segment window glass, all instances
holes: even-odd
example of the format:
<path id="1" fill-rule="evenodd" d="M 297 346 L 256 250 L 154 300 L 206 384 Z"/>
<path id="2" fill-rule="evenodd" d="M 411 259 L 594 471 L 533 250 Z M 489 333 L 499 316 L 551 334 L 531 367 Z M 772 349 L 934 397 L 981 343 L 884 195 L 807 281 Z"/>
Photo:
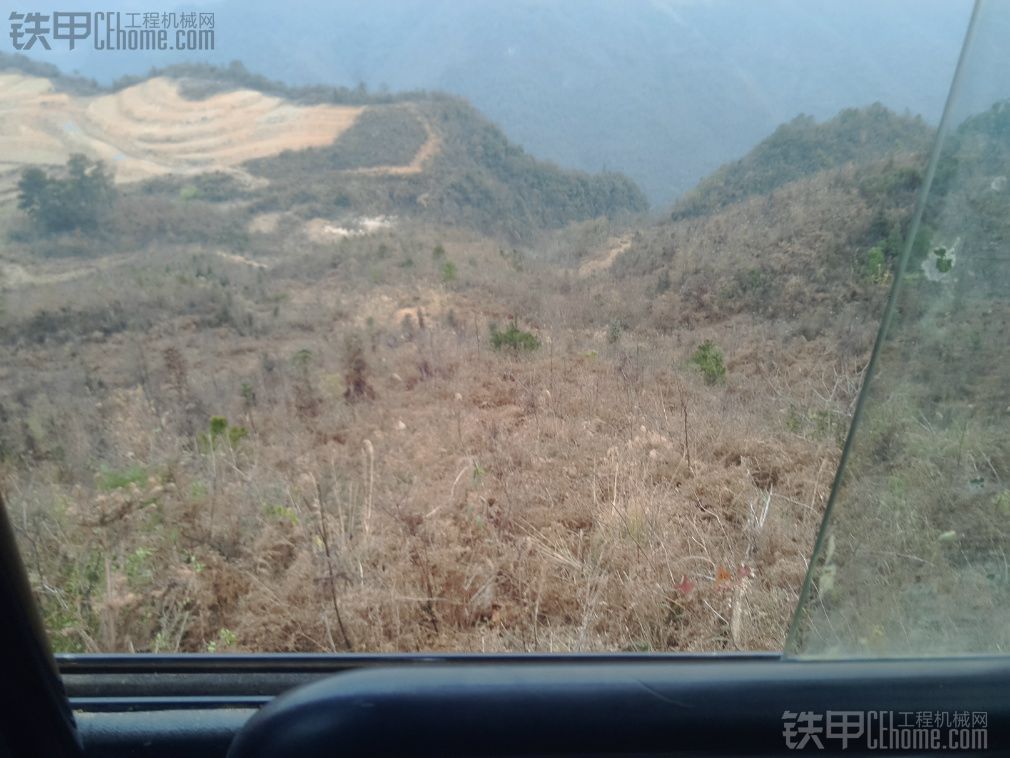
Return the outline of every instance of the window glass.
<path id="1" fill-rule="evenodd" d="M 194 4 L 75 0 L 54 11 L 25 5 L 4 15 L 0 82 L 0 483 L 51 639 L 57 651 L 781 651 L 805 577 L 868 360 L 910 226 L 972 6 L 963 0 L 543 0 L 403 0 L 276 3 L 218 0 Z M 875 519 L 834 535 L 835 605 L 863 586 L 879 607 L 894 609 L 944 595 L 999 606 L 1003 466 L 999 236 L 1005 219 L 1001 92 L 978 87 L 956 118 L 916 246 L 889 344 L 850 457 L 853 502 L 837 499 L 839 519 L 865 496 Z M 978 57 L 975 77 L 998 81 L 996 58 Z M 869 624 L 892 641 L 905 617 Z M 985 38 L 996 57 L 1001 20 L 992 18 Z"/>
<path id="2" fill-rule="evenodd" d="M 1007 613 L 1010 585 L 1007 552 L 1010 523 L 1010 397 L 1007 380 L 1010 352 L 1007 341 L 1010 219 L 1010 111 L 1006 99 L 1006 76 L 1010 62 L 1004 42 L 1010 26 L 1010 7 L 988 1 L 979 5 L 952 91 L 913 241 L 906 245 L 892 297 L 820 540 L 806 595 L 790 641 L 790 652 L 813 656 L 933 655 L 1008 651 L 1010 641 Z"/>

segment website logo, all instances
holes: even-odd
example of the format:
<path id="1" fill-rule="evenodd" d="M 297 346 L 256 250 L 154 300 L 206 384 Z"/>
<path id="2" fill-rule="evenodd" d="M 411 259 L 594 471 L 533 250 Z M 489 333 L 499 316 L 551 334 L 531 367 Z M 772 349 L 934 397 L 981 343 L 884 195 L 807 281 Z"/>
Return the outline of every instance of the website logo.
<path id="1" fill-rule="evenodd" d="M 55 43 L 72 51 L 83 45 L 98 51 L 197 51 L 214 50 L 216 41 L 215 16 L 214 12 L 75 12 L 59 11 L 43 12 L 14 10 L 9 15 L 9 36 L 14 51 L 52 50 Z"/>

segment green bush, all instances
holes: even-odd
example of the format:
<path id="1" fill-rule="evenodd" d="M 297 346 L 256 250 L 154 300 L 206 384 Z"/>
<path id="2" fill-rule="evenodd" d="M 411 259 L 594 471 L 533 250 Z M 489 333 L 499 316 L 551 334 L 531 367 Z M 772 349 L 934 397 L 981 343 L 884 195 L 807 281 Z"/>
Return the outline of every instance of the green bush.
<path id="1" fill-rule="evenodd" d="M 456 280 L 458 272 L 456 265 L 450 261 L 448 261 L 441 267 L 441 278 L 444 283 L 450 283 Z"/>
<path id="2" fill-rule="evenodd" d="M 248 436 L 248 429 L 242 426 L 231 426 L 226 418 L 221 416 L 212 416 L 209 422 L 208 432 L 198 435 L 198 446 L 201 452 L 207 453 L 220 447 L 220 440 L 225 440 L 227 448 L 234 449 Z"/>
<path id="3" fill-rule="evenodd" d="M 217 437 L 222 435 L 228 430 L 228 423 L 226 417 L 216 416 L 211 417 L 209 425 L 211 437 Z"/>
<path id="4" fill-rule="evenodd" d="M 42 229 L 47 232 L 85 231 L 94 230 L 113 204 L 115 193 L 112 178 L 101 161 L 91 161 L 81 154 L 74 154 L 68 160 L 64 178 L 53 177 L 38 167 L 27 168 L 22 172 L 18 185 L 18 208 L 23 211 Z"/>
<path id="5" fill-rule="evenodd" d="M 691 363 L 698 367 L 701 372 L 706 384 L 713 385 L 724 380 L 726 373 L 723 354 L 712 341 L 707 340 L 698 347 L 691 359 Z"/>
<path id="6" fill-rule="evenodd" d="M 882 284 L 886 282 L 888 277 L 888 273 L 886 257 L 883 245 L 881 244 L 873 247 L 867 252 L 865 273 L 868 280 L 876 284 Z"/>
<path id="7" fill-rule="evenodd" d="M 953 259 L 947 256 L 948 252 L 946 248 L 941 246 L 934 249 L 933 253 L 936 259 L 935 263 L 936 269 L 939 273 L 946 273 L 950 272 L 953 266 Z"/>
<path id="8" fill-rule="evenodd" d="M 514 320 L 505 331 L 500 331 L 495 324 L 491 326 L 491 344 L 496 351 L 508 348 L 516 352 L 523 351 L 530 352 L 536 350 L 540 347 L 540 342 L 532 333 L 519 329 Z"/>

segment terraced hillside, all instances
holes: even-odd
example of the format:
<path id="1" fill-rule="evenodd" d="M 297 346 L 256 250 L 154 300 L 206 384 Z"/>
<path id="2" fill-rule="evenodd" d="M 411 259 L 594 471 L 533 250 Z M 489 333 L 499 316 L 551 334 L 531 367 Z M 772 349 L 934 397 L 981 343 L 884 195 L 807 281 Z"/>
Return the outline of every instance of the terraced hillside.
<path id="1" fill-rule="evenodd" d="M 181 175 L 226 170 L 240 172 L 242 163 L 255 158 L 332 143 L 356 121 L 363 108 L 346 106 L 299 106 L 248 89 L 215 95 L 203 101 L 188 100 L 179 93 L 179 82 L 160 76 L 118 91 L 94 96 L 76 96 L 58 91 L 48 79 L 16 73 L 1 73 L 0 78 L 0 152 L 5 158 L 7 180 L 23 165 L 64 163 L 71 153 L 83 153 L 105 161 L 115 168 L 117 182 L 132 182 L 167 174 Z"/>

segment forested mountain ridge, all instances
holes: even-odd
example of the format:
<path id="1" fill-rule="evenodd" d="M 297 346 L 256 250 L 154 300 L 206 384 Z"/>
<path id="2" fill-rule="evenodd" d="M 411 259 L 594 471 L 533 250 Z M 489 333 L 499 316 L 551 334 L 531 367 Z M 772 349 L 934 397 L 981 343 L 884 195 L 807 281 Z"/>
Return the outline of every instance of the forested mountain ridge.
<path id="1" fill-rule="evenodd" d="M 928 148 L 934 132 L 921 118 L 895 114 L 878 102 L 863 109 L 849 108 L 821 124 L 808 115 L 801 115 L 782 125 L 740 159 L 725 165 L 701 182 L 674 206 L 673 218 L 695 216 L 718 210 L 753 195 L 766 193 L 797 179 L 850 163 L 864 163 L 881 157 L 924 152 Z"/>

